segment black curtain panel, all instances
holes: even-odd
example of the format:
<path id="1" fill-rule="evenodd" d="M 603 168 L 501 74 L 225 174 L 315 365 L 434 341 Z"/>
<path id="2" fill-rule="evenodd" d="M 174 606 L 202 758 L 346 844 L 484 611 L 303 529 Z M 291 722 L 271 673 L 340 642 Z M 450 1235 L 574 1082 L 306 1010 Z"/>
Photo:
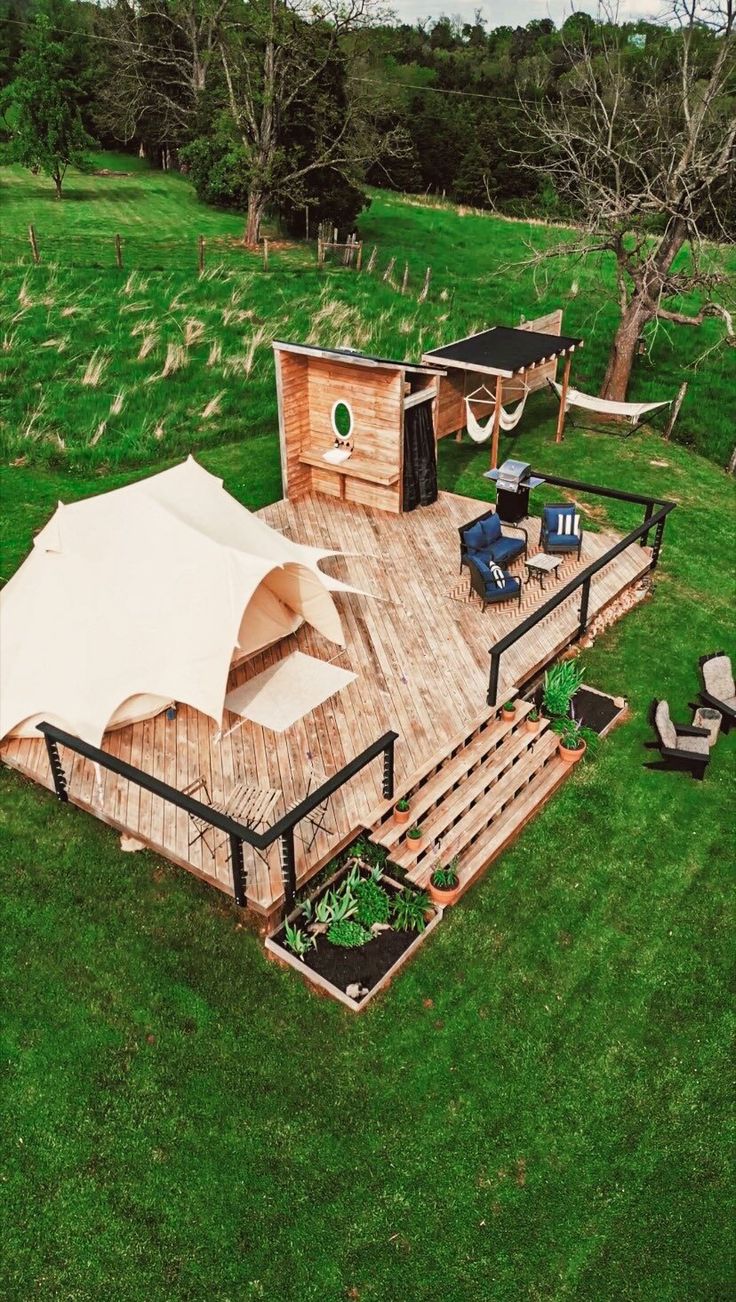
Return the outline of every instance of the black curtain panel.
<path id="1" fill-rule="evenodd" d="M 404 439 L 403 510 L 409 511 L 421 506 L 431 505 L 437 498 L 436 447 L 435 443 L 431 401 L 426 401 L 408 409 L 405 414 Z"/>

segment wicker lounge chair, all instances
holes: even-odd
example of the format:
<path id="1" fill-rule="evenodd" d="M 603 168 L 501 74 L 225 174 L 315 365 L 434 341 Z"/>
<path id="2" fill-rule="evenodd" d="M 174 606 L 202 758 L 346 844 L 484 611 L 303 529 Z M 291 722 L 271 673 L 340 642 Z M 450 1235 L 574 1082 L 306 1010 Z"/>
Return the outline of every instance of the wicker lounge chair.
<path id="1" fill-rule="evenodd" d="M 489 604 L 496 604 L 518 598 L 519 607 L 521 605 L 523 586 L 521 579 L 510 575 L 496 566 L 492 568 L 476 555 L 465 560 L 468 569 L 470 581 L 470 590 L 478 594 L 483 604 L 483 609 Z"/>
<path id="2" fill-rule="evenodd" d="M 487 565 L 492 563 L 504 567 L 519 557 L 525 556 L 528 548 L 528 532 L 520 526 L 506 526 L 522 534 L 521 538 L 508 537 L 503 531 L 496 510 L 490 510 L 459 528 L 460 548 L 460 572 L 469 559 L 480 560 Z"/>
<path id="3" fill-rule="evenodd" d="M 547 505 L 543 509 L 540 536 L 540 542 L 543 552 L 550 554 L 563 554 L 577 551 L 577 558 L 580 559 L 583 540 L 583 530 L 580 524 L 579 512 L 575 506 L 568 503 Z M 578 531 L 573 533 L 576 515 L 578 520 Z"/>
<path id="4" fill-rule="evenodd" d="M 701 658 L 700 665 L 703 682 L 703 688 L 698 695 L 703 704 L 721 713 L 723 730 L 726 734 L 736 721 L 736 690 L 730 658 L 722 651 Z"/>
<path id="5" fill-rule="evenodd" d="M 657 741 L 647 743 L 648 748 L 659 749 L 662 761 L 646 766 L 657 769 L 677 769 L 689 771 L 694 779 L 703 779 L 710 757 L 710 731 L 704 728 L 677 725 L 672 721 L 667 701 L 654 702 L 652 713 L 652 721 L 658 736 Z"/>

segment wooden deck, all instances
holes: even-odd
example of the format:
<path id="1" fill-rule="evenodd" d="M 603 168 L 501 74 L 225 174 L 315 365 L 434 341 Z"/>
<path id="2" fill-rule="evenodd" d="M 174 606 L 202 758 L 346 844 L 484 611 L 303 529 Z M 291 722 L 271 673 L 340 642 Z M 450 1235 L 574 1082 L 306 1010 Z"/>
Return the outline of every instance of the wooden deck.
<path id="1" fill-rule="evenodd" d="M 349 555 L 324 563 L 339 577 L 376 595 L 372 597 L 338 596 L 348 645 L 342 651 L 307 627 L 232 672 L 229 687 L 236 687 L 296 649 L 355 671 L 357 679 L 284 733 L 276 733 L 225 713 L 222 741 L 210 719 L 183 705 L 170 722 L 165 715 L 107 734 L 104 748 L 180 789 L 203 774 L 214 801 L 225 799 L 236 782 L 243 781 L 283 792 L 273 814 L 276 819 L 304 798 L 311 768 L 320 780 L 331 775 L 388 729 L 397 730 L 396 777 L 400 787 L 456 738 L 470 733 L 490 712 L 485 705 L 489 668 L 489 647 L 575 574 L 613 545 L 618 536 L 610 532 L 586 533 L 581 562 L 568 558 L 542 591 L 535 580 L 526 586 L 521 611 L 514 602 L 482 612 L 478 599 L 468 599 L 468 578 L 459 574 L 458 526 L 483 512 L 483 502 L 443 492 L 436 504 L 406 516 L 379 512 L 318 495 L 273 504 L 260 513 L 267 522 L 300 542 L 338 548 Z M 227 844 L 218 845 L 214 856 L 201 841 L 190 849 L 188 815 L 106 770 L 97 775 L 92 764 L 61 749 L 72 801 L 225 891 L 232 893 Z M 381 801 L 381 763 L 379 759 L 339 790 L 329 803 L 326 831 L 319 833 L 308 854 L 297 834 L 297 881 L 303 882 L 364 825 Z M 503 655 L 499 700 L 550 660 L 567 643 L 576 623 L 579 593 Z M 597 575 L 592 582 L 589 614 L 591 619 L 646 571 L 651 552 L 635 544 Z M 276 844 L 265 862 L 245 846 L 248 905 L 268 916 L 283 896 Z M 2 745 L 2 760 L 44 785 L 52 786 L 43 740 L 13 740 Z M 536 550 L 539 521 L 524 522 L 530 533 L 530 555 Z"/>

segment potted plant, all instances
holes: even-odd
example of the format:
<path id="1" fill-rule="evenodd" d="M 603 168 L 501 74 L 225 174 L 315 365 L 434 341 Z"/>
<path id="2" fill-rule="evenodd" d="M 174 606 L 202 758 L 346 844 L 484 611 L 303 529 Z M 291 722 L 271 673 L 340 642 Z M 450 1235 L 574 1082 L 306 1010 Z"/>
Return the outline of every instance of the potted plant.
<path id="1" fill-rule="evenodd" d="M 527 713 L 525 720 L 525 727 L 528 732 L 537 733 L 541 726 L 541 713 L 535 706 Z"/>
<path id="2" fill-rule="evenodd" d="M 458 856 L 456 856 L 446 865 L 436 864 L 431 876 L 429 884 L 429 894 L 434 903 L 443 907 L 448 907 L 455 903 L 459 895 Z"/>
<path id="3" fill-rule="evenodd" d="M 573 718 L 557 719 L 552 726 L 559 737 L 558 753 L 565 762 L 570 764 L 578 762 L 583 756 L 588 748 L 592 750 L 597 747 L 599 740 L 598 736 L 590 729 L 582 725 Z"/>
<path id="4" fill-rule="evenodd" d="M 409 820 L 410 806 L 410 801 L 405 797 L 403 797 L 396 802 L 394 809 L 394 818 L 397 823 L 405 823 Z"/>
<path id="5" fill-rule="evenodd" d="M 413 825 L 407 832 L 407 838 L 415 848 L 418 848 L 420 842 L 423 834 L 423 830 L 421 826 L 417 825 Z"/>
<path id="6" fill-rule="evenodd" d="M 508 718 L 512 717 L 516 711 L 516 704 L 514 700 L 510 700 L 505 702 L 502 708 L 502 712 L 505 717 Z"/>

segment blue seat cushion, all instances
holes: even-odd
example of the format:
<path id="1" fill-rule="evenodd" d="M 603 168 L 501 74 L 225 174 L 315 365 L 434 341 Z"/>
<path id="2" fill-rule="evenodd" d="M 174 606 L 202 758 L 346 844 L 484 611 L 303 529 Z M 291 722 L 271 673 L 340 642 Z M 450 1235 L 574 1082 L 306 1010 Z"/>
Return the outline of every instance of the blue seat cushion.
<path id="1" fill-rule="evenodd" d="M 469 552 L 479 552 L 487 550 L 483 528 L 483 520 L 473 525 L 463 532 L 463 538 L 466 546 Z"/>
<path id="2" fill-rule="evenodd" d="M 524 543 L 523 539 L 502 536 L 492 547 L 490 553 L 492 560 L 497 564 L 503 565 L 524 550 Z"/>
<path id="3" fill-rule="evenodd" d="M 546 539 L 548 545 L 566 547 L 571 550 L 576 549 L 579 545 L 581 540 L 579 536 L 572 534 L 568 534 L 548 533 Z"/>
<path id="4" fill-rule="evenodd" d="M 500 586 L 489 565 L 475 555 L 472 559 L 484 582 L 487 600 L 499 600 L 519 592 L 519 580 L 507 574 L 503 575 L 503 584 Z"/>
<path id="5" fill-rule="evenodd" d="M 491 548 L 502 536 L 501 523 L 498 515 L 494 513 L 490 516 L 484 519 L 479 522 L 483 536 L 483 545 L 484 549 Z"/>

